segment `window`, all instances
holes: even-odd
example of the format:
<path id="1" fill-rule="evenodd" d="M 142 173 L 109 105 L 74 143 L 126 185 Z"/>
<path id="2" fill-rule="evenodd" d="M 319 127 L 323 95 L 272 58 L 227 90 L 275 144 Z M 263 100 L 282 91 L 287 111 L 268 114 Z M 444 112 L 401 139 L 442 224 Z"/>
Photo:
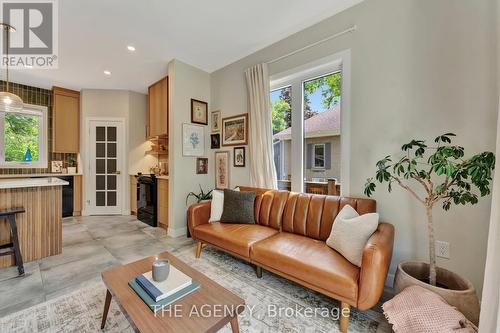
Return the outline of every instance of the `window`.
<path id="1" fill-rule="evenodd" d="M 313 168 L 324 169 L 325 167 L 325 144 L 314 144 L 313 147 L 313 155 L 312 166 Z"/>
<path id="2" fill-rule="evenodd" d="M 348 112 L 344 116 L 344 104 L 349 111 L 349 89 L 350 55 L 349 51 L 342 52 L 271 76 L 271 103 L 273 115 L 273 137 L 275 162 L 278 178 L 278 188 L 300 192 L 326 194 L 338 194 L 341 190 L 343 194 L 348 194 L 348 183 L 344 189 L 343 179 L 349 180 L 348 159 L 342 156 L 348 156 L 349 136 L 341 133 L 342 126 L 349 127 L 350 119 Z M 341 127 L 341 114 L 343 123 Z M 287 113 L 282 113 L 285 108 Z"/>
<path id="3" fill-rule="evenodd" d="M 38 106 L 25 105 L 23 111 L 14 113 L 15 112 L 0 113 L 0 167 L 5 168 L 47 168 L 47 130 L 46 126 L 47 122 L 47 108 Z"/>

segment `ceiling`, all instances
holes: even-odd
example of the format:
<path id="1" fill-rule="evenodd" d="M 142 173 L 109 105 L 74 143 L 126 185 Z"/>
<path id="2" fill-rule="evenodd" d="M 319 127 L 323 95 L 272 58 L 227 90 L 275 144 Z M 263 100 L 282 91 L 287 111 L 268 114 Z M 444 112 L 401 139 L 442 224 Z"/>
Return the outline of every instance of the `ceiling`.
<path id="1" fill-rule="evenodd" d="M 11 70 L 11 81 L 46 88 L 56 85 L 74 89 L 122 89 L 140 92 L 146 92 L 149 85 L 166 74 L 167 64 L 171 59 L 175 58 L 209 72 L 216 70 L 358 3 L 363 0 L 254 0 L 250 1 L 236 0 L 149 0 L 145 1 L 129 0 L 60 0 L 59 5 L 59 68 L 55 70 L 27 69 Z M 127 51 L 127 45 L 134 45 L 136 52 Z M 103 74 L 104 69 L 112 72 L 109 76 Z"/>

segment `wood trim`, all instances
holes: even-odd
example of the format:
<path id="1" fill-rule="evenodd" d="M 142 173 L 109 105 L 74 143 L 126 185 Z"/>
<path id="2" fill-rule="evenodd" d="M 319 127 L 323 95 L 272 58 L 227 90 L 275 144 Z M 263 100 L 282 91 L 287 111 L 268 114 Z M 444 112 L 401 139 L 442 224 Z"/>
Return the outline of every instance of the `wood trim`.
<path id="1" fill-rule="evenodd" d="M 82 201 L 82 194 L 83 190 L 82 181 L 82 176 L 77 175 L 79 176 L 73 176 L 73 216 L 81 216 L 82 206 L 83 202 Z"/>

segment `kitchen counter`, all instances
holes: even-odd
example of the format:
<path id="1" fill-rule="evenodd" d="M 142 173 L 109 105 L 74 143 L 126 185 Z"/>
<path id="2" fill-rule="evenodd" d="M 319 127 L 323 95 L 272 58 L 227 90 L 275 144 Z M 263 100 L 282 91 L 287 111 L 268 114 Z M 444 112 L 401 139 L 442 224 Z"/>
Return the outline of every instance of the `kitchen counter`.
<path id="1" fill-rule="evenodd" d="M 26 212 L 17 214 L 16 219 L 20 248 L 23 261 L 27 262 L 62 253 L 62 188 L 69 183 L 54 177 L 42 178 L 17 178 L 0 180 L 0 211 L 16 207 L 23 207 Z M 0 244 L 11 243 L 11 234 L 7 221 L 0 219 Z M 14 266 L 13 256 L 0 256 L 0 267 Z"/>
<path id="2" fill-rule="evenodd" d="M 35 178 L 52 177 L 73 176 L 82 176 L 82 173 L 71 174 L 57 173 L 46 173 L 42 174 L 38 173 L 39 174 L 4 174 L 0 175 L 0 179 L 17 178 Z"/>
<path id="3" fill-rule="evenodd" d="M 13 189 L 20 188 L 37 187 L 60 186 L 68 185 L 68 182 L 55 177 L 51 177 L 47 178 L 32 178 L 10 179 L 0 179 L 0 189 Z"/>
<path id="4" fill-rule="evenodd" d="M 169 178 L 169 176 L 168 175 L 165 175 L 161 176 L 156 176 L 157 179 L 164 179 L 168 180 Z"/>

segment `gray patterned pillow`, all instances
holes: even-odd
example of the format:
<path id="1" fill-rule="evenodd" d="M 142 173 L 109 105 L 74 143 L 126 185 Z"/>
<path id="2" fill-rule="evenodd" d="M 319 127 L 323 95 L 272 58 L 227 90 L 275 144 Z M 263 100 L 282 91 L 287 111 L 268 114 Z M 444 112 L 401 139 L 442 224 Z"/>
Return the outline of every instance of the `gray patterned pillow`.
<path id="1" fill-rule="evenodd" d="M 223 212 L 221 217 L 220 222 L 225 223 L 255 224 L 254 215 L 254 203 L 256 195 L 254 192 L 242 192 L 226 189 L 224 191 L 224 201 Z"/>

